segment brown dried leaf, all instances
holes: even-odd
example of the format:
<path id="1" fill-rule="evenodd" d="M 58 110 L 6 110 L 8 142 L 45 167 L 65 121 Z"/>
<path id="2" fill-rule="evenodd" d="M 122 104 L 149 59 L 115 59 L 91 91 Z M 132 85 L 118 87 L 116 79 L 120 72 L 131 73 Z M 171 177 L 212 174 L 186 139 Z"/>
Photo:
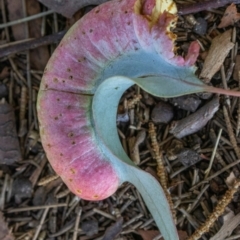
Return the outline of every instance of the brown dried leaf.
<path id="1" fill-rule="evenodd" d="M 15 161 L 19 161 L 21 158 L 20 148 L 18 139 L 16 129 L 15 119 L 13 110 L 11 106 L 3 100 L 1 101 L 0 102 L 0 140 L 1 138 L 0 145 L 0 164 L 6 164 L 10 165 L 14 163 Z"/>
<path id="2" fill-rule="evenodd" d="M 160 233 L 159 231 L 155 230 L 141 230 L 141 229 L 137 231 L 138 233 L 139 234 L 140 234 L 143 239 L 144 240 L 151 240 L 158 236 Z M 179 240 L 186 240 L 188 237 L 188 235 L 186 231 L 179 230 L 178 232 Z M 163 240 L 163 238 L 159 238 L 162 240 Z"/>
<path id="3" fill-rule="evenodd" d="M 30 51 L 31 67 L 35 68 L 33 69 L 43 70 L 49 58 L 49 52 L 47 46 L 42 46 L 40 47 Z M 12 21 L 24 18 L 22 1 L 8 0 L 7 0 L 8 12 L 9 20 Z M 42 20 L 43 19 L 39 18 L 28 22 L 29 32 L 29 38 L 37 38 L 41 37 L 41 28 Z M 19 24 L 12 26 L 12 30 L 15 40 L 19 40 L 26 39 L 26 30 L 25 23 L 21 24 Z M 37 0 L 28 0 L 27 2 L 26 0 L 27 14 L 29 16 L 34 15 L 41 12 L 40 4 L 39 4 Z"/>
<path id="4" fill-rule="evenodd" d="M 226 180 L 226 184 L 230 190 L 232 188 L 236 180 L 236 177 L 234 173 L 232 171 L 227 178 Z"/>
<path id="5" fill-rule="evenodd" d="M 9 68 L 8 67 L 4 67 L 0 73 L 0 80 L 1 80 L 9 76 L 10 75 L 9 70 Z"/>
<path id="6" fill-rule="evenodd" d="M 111 240 L 113 239 L 122 231 L 123 219 L 121 216 L 120 218 L 118 218 L 114 224 L 107 228 L 107 230 L 106 230 L 102 239 L 103 240 Z"/>
<path id="7" fill-rule="evenodd" d="M 222 28 L 226 27 L 230 25 L 235 25 L 233 24 L 240 20 L 240 13 L 237 12 L 237 9 L 235 4 L 233 2 L 231 5 L 227 7 L 223 16 L 221 20 L 221 22 L 218 26 L 218 28 Z"/>
<path id="8" fill-rule="evenodd" d="M 140 234 L 143 239 L 144 240 L 151 240 L 153 239 L 160 234 L 159 231 L 155 230 L 138 230 L 138 234 Z"/>
<path id="9" fill-rule="evenodd" d="M 202 71 L 200 75 L 200 78 L 204 79 L 206 83 L 210 82 L 210 81 L 213 76 L 220 68 L 229 52 L 233 47 L 234 45 L 231 41 L 232 30 L 231 29 L 221 34 L 213 39 L 209 52 L 204 63 Z"/>
<path id="10" fill-rule="evenodd" d="M 71 18 L 75 12 L 84 7 L 90 5 L 98 5 L 108 1 L 109 0 L 80 0 L 82 1 L 76 0 L 57 0 L 59 1 L 53 0 L 39 0 L 39 2 L 40 2 L 49 8 L 59 13 L 68 18 Z"/>
<path id="11" fill-rule="evenodd" d="M 3 213 L 1 211 L 0 214 L 0 240 L 13 240 L 15 239 L 9 231 L 8 226 L 4 219 Z"/>

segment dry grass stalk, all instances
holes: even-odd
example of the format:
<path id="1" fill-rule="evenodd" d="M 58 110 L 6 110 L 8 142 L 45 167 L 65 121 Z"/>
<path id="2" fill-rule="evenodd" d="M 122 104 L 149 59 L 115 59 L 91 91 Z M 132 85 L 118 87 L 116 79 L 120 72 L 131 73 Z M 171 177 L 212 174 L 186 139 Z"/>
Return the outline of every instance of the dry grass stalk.
<path id="1" fill-rule="evenodd" d="M 41 181 L 38 182 L 38 186 L 42 186 L 47 184 L 58 178 L 59 178 L 59 176 L 55 174 L 56 175 L 53 175 L 47 176 L 39 180 Z"/>
<path id="2" fill-rule="evenodd" d="M 161 185 L 167 198 L 172 214 L 174 220 L 176 223 L 176 211 L 175 211 L 171 196 L 167 188 L 167 177 L 164 166 L 162 156 L 162 152 L 159 147 L 157 140 L 156 129 L 153 123 L 151 121 L 149 124 L 149 135 L 151 140 L 152 146 L 157 164 L 157 174 L 160 180 Z"/>
<path id="3" fill-rule="evenodd" d="M 134 108 L 137 103 L 142 99 L 142 97 L 139 93 L 138 95 L 134 95 L 133 98 L 133 99 L 128 100 L 127 103 L 127 108 L 132 109 L 130 108 Z"/>
<path id="4" fill-rule="evenodd" d="M 208 232 L 214 223 L 218 218 L 219 216 L 223 214 L 224 211 L 227 206 L 231 201 L 233 197 L 233 195 L 237 192 L 238 188 L 240 185 L 240 181 L 235 181 L 232 188 L 227 191 L 226 192 L 222 199 L 220 200 L 212 213 L 207 219 L 205 223 L 196 230 L 193 235 L 188 238 L 188 240 L 196 240 L 200 238 L 204 233 Z"/>

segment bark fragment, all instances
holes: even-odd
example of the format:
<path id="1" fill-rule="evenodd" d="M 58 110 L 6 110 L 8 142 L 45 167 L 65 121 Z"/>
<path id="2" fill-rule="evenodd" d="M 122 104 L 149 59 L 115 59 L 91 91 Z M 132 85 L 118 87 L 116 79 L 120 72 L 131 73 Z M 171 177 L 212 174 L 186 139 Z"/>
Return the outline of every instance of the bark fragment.
<path id="1" fill-rule="evenodd" d="M 219 107 L 219 99 L 216 95 L 213 99 L 197 111 L 187 117 L 177 121 L 173 121 L 171 124 L 170 131 L 176 138 L 181 138 L 194 133 L 202 129 L 213 116 L 218 109 Z"/>

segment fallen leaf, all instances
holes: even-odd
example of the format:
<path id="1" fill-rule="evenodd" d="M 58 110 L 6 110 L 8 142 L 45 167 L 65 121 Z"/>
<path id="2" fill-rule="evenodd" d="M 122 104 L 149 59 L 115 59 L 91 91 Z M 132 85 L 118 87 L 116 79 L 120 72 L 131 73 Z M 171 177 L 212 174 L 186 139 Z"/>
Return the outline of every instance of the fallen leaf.
<path id="1" fill-rule="evenodd" d="M 236 178 L 233 172 L 231 172 L 227 178 L 226 181 L 226 185 L 227 185 L 229 189 L 231 189 L 236 179 Z"/>
<path id="2" fill-rule="evenodd" d="M 155 230 L 138 230 L 138 234 L 140 234 L 143 239 L 144 240 L 151 240 L 158 236 L 160 233 L 159 231 Z"/>
<path id="3" fill-rule="evenodd" d="M 204 79 L 206 83 L 210 82 L 210 81 L 213 76 L 220 68 L 229 52 L 233 47 L 234 45 L 231 41 L 232 30 L 229 30 L 221 34 L 213 39 L 212 43 L 207 56 L 204 63 L 202 71 L 200 75 L 200 78 Z"/>
<path id="4" fill-rule="evenodd" d="M 45 67 L 50 55 L 47 46 L 42 46 L 30 51 L 30 55 L 31 67 L 38 70 L 43 70 Z M 7 0 L 8 13 L 9 20 L 12 21 L 24 18 L 22 2 L 23 1 Z M 43 19 L 39 18 L 28 22 L 29 32 L 29 38 L 37 38 L 41 37 L 41 30 L 42 20 Z M 21 23 L 23 24 L 17 24 L 11 27 L 12 28 L 12 32 L 15 39 L 15 40 L 19 40 L 26 39 L 27 34 L 26 31 L 25 23 Z M 39 4 L 37 0 L 28 0 L 27 2 L 26 0 L 27 15 L 29 16 L 34 15 L 41 12 L 40 4 Z"/>
<path id="5" fill-rule="evenodd" d="M 160 233 L 159 231 L 155 230 L 143 230 L 141 229 L 137 231 L 138 233 L 139 234 L 140 234 L 143 239 L 144 240 L 151 240 L 158 236 Z M 188 235 L 186 231 L 178 230 L 178 232 L 179 240 L 186 240 L 188 237 Z M 162 240 L 163 240 L 163 238 L 159 238 Z"/>
<path id="6" fill-rule="evenodd" d="M 179 238 L 179 240 L 186 240 L 188 237 L 188 235 L 186 231 L 179 230 L 178 232 Z"/>
<path id="7" fill-rule="evenodd" d="M 4 99 L 0 101 L 0 140 L 1 138 L 0 145 L 0 164 L 6 164 L 10 165 L 17 161 L 19 161 L 21 158 L 20 148 L 18 139 L 16 131 L 16 127 L 14 113 L 12 108 Z"/>
<path id="8" fill-rule="evenodd" d="M 240 20 L 240 13 L 237 12 L 237 9 L 235 4 L 233 3 L 227 7 L 223 16 L 221 20 L 221 22 L 218 26 L 218 28 L 222 28 L 226 27 L 230 25 L 235 25 L 233 24 Z"/>
<path id="9" fill-rule="evenodd" d="M 11 233 L 9 231 L 7 223 L 6 223 L 2 212 L 0 212 L 0 240 L 13 240 L 15 239 Z"/>
<path id="10" fill-rule="evenodd" d="M 2 80 L 7 77 L 8 77 L 10 73 L 9 72 L 10 68 L 9 70 L 9 67 L 4 67 L 0 73 L 0 80 Z"/>
<path id="11" fill-rule="evenodd" d="M 37 0 L 49 8 L 59 13 L 68 18 L 71 18 L 75 12 L 84 7 L 90 5 L 98 5 L 108 1 L 109 0 L 80 0 L 82 1 L 76 0 L 62 0 L 58 1 L 54 0 Z"/>
<path id="12" fill-rule="evenodd" d="M 120 218 L 118 218 L 116 222 L 114 224 L 107 228 L 107 230 L 106 230 L 102 239 L 103 240 L 111 240 L 113 239 L 122 231 L 123 219 L 121 216 Z"/>

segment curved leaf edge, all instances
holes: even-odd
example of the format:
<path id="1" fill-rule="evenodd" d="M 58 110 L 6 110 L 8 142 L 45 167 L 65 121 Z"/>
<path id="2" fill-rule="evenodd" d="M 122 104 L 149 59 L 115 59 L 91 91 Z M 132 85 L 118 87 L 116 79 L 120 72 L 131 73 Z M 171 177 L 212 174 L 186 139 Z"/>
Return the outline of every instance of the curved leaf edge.
<path id="1" fill-rule="evenodd" d="M 159 183 L 149 174 L 137 168 L 133 162 L 129 158 L 123 149 L 117 133 L 116 122 L 116 117 L 119 101 L 125 91 L 134 84 L 138 85 L 146 91 L 154 95 L 162 97 L 173 97 L 176 93 L 175 88 L 168 89 L 172 84 L 163 85 L 166 80 L 171 81 L 172 78 L 164 77 L 161 78 L 157 77 L 131 78 L 120 76 L 115 76 L 105 80 L 97 89 L 93 99 L 92 109 L 94 128 L 99 145 L 103 153 L 116 170 L 121 182 L 121 183 L 126 181 L 132 183 L 138 190 L 141 194 L 157 225 L 165 239 L 174 240 L 178 238 L 176 229 L 166 197 Z M 182 95 L 195 92 L 199 92 L 203 91 L 203 85 L 200 81 L 195 79 L 200 85 L 193 84 L 193 86 L 181 83 L 179 83 L 185 85 L 185 88 L 181 88 L 177 95 Z M 106 105 L 105 99 L 109 99 Z M 172 79 L 175 83 L 177 79 Z"/>

